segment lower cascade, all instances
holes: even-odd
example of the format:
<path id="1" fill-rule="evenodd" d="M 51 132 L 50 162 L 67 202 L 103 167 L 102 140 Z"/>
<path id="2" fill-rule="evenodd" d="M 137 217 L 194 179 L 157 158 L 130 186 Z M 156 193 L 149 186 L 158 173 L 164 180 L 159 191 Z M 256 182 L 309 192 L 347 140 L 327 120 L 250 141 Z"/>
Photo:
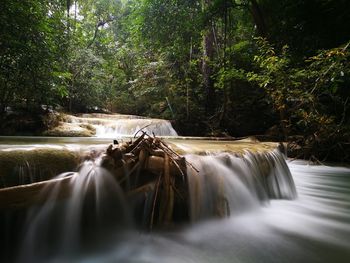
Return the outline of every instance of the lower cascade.
<path id="1" fill-rule="evenodd" d="M 19 262 L 38 261 L 44 261 L 53 257 L 58 257 L 61 255 L 72 257 L 77 253 L 86 250 L 92 245 L 91 241 L 107 242 L 111 233 L 115 233 L 128 226 L 130 219 L 129 211 L 126 205 L 125 197 L 119 185 L 108 171 L 98 165 L 98 160 L 83 161 L 78 172 L 69 174 L 62 174 L 54 179 L 63 179 L 68 175 L 72 178 L 68 183 L 63 181 L 51 187 L 49 186 L 42 189 L 41 194 L 46 196 L 43 204 L 31 207 L 28 212 L 24 229 L 24 238 L 20 245 L 19 249 L 20 253 Z M 70 196 L 67 200 L 64 195 Z M 94 247 L 98 244 L 94 242 Z"/>
<path id="2" fill-rule="evenodd" d="M 283 155 L 277 150 L 265 153 L 252 153 L 248 152 L 242 156 L 238 156 L 228 153 L 223 153 L 215 155 L 204 156 L 192 155 L 185 156 L 188 161 L 198 168 L 198 173 L 188 166 L 188 181 L 190 198 L 190 218 L 194 220 L 216 216 L 220 217 L 238 214 L 246 210 L 253 209 L 270 199 L 292 199 L 296 198 L 296 191 L 293 180 Z"/>
<path id="3" fill-rule="evenodd" d="M 277 149 L 263 152 L 219 153 L 203 155 L 189 154 L 183 156 L 179 155 L 161 139 L 149 136 L 144 132 L 142 136 L 135 140 L 108 147 L 107 151 L 93 151 L 84 156 L 76 172 L 65 172 L 49 180 L 32 184 L 0 189 L 0 204 L 2 232 L 2 255 L 20 262 L 44 262 L 57 259 L 70 260 L 90 252 L 105 248 L 107 244 L 115 242 L 134 229 L 148 232 L 153 229 L 172 229 L 190 222 L 198 222 L 215 218 L 236 217 L 266 206 L 271 199 L 294 199 L 297 195 L 294 183 L 283 154 Z"/>

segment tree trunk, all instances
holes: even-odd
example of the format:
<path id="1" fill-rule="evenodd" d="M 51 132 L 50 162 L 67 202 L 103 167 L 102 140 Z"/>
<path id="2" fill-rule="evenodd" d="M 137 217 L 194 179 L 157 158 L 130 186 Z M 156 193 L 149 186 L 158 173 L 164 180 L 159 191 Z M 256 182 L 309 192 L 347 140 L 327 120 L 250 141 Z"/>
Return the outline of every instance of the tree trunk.
<path id="1" fill-rule="evenodd" d="M 206 30 L 204 31 L 203 38 L 203 50 L 202 65 L 203 83 L 205 91 L 205 110 L 207 114 L 213 113 L 215 105 L 215 97 L 214 84 L 212 78 L 212 67 L 210 64 L 213 58 L 214 50 L 214 35 L 212 30 L 211 21 L 209 21 L 206 26 Z M 206 12 L 211 1 L 212 0 L 202 0 L 202 10 L 204 14 Z"/>
<path id="2" fill-rule="evenodd" d="M 267 31 L 266 24 L 263 12 L 261 8 L 256 0 L 251 0 L 251 2 L 250 11 L 254 20 L 255 25 L 256 25 L 259 36 L 263 37 L 267 37 Z"/>

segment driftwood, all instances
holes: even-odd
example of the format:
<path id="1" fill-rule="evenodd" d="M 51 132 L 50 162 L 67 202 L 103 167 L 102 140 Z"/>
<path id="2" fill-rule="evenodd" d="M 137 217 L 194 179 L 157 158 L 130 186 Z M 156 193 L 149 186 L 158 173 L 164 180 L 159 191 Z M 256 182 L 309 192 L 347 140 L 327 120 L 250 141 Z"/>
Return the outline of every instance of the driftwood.
<path id="1" fill-rule="evenodd" d="M 182 202 L 186 207 L 185 195 L 187 194 L 186 173 L 186 163 L 185 159 L 174 152 L 159 138 L 149 136 L 144 132 L 140 137 L 133 141 L 122 143 L 115 146 L 110 145 L 103 154 L 101 166 L 109 171 L 114 177 L 124 191 L 128 199 L 133 199 L 138 198 L 141 204 L 146 203 L 145 196 L 152 196 L 150 209 L 148 212 L 148 226 L 151 230 L 154 224 L 168 224 L 172 222 L 175 213 L 175 205 Z M 73 173 L 62 178 L 49 180 L 36 183 L 0 189 L 0 211 L 4 211 L 22 209 L 41 204 L 50 198 L 50 194 L 55 191 L 57 200 L 70 198 L 73 190 L 74 176 L 85 176 L 78 173 Z M 86 159 L 92 159 L 96 156 L 91 156 Z"/>
<path id="2" fill-rule="evenodd" d="M 173 222 L 174 217 L 177 217 L 176 204 L 181 204 L 183 210 L 187 210 L 187 201 L 185 197 L 188 193 L 186 174 L 186 160 L 171 149 L 160 138 L 148 136 L 145 132 L 140 137 L 133 142 L 128 142 L 119 144 L 114 148 L 112 144 L 108 147 L 107 152 L 103 166 L 114 174 L 115 170 L 121 167 L 126 171 L 122 178 L 117 179 L 129 198 L 140 198 L 139 203 L 142 203 L 141 208 L 147 215 L 148 226 L 151 230 L 154 224 L 160 225 L 169 224 Z M 146 203 L 151 203 L 149 209 Z M 151 202 L 148 199 L 150 195 L 152 199 Z"/>
<path id="3" fill-rule="evenodd" d="M 63 178 L 46 181 L 25 185 L 17 186 L 6 188 L 0 189 L 0 210 L 9 209 L 17 209 L 30 206 L 35 204 L 42 203 L 49 197 L 51 191 L 58 185 L 60 185 L 60 190 L 58 194 L 58 198 L 63 198 L 67 197 L 71 195 L 71 189 L 69 186 L 73 176 L 68 176 Z"/>

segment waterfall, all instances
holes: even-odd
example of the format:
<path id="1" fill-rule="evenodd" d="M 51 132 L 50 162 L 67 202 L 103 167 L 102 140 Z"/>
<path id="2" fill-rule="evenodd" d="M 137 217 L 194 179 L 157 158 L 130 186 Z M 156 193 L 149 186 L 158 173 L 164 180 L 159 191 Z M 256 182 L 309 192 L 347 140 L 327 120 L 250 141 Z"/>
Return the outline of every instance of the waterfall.
<path id="1" fill-rule="evenodd" d="M 95 136 L 99 138 L 118 138 L 128 136 L 133 136 L 142 129 L 144 131 L 151 135 L 153 134 L 157 136 L 177 136 L 177 134 L 168 120 L 144 118 L 136 116 L 122 115 L 114 114 L 110 115 L 104 114 L 85 114 L 80 117 L 72 116 L 67 117 L 69 123 L 74 124 L 86 126 L 87 125 L 91 125 L 95 130 Z"/>
<path id="2" fill-rule="evenodd" d="M 72 176 L 68 184 L 65 180 L 55 185 L 53 189 L 48 187 L 43 189 L 41 193 L 48 196 L 44 203 L 37 207 L 32 207 L 29 211 L 27 215 L 24 239 L 21 246 L 20 253 L 19 262 L 44 262 L 48 259 L 60 257 L 65 261 L 65 257 L 69 258 L 74 257 L 75 254 L 92 249 L 96 250 L 110 240 L 114 240 L 117 235 L 124 229 L 130 225 L 131 218 L 126 203 L 124 194 L 114 177 L 106 170 L 100 166 L 101 156 L 93 160 L 87 160 L 82 163 L 78 172 L 58 175 L 55 179 L 62 179 L 68 176 Z"/>
<path id="3" fill-rule="evenodd" d="M 15 197 L 14 211 L 0 211 L 0 237 L 0 253 L 22 262 L 68 261 L 87 253 L 98 253 L 100 249 L 120 241 L 132 228 L 148 229 L 150 220 L 161 227 L 172 226 L 178 223 L 205 221 L 209 219 L 227 217 L 234 218 L 252 211 L 259 211 L 261 207 L 268 207 L 271 199 L 295 199 L 296 189 L 283 154 L 267 144 L 254 142 L 255 152 L 241 151 L 246 147 L 250 148 L 253 142 L 228 142 L 206 141 L 198 145 L 197 141 L 181 141 L 176 143 L 177 139 L 171 139 L 167 149 L 183 151 L 186 147 L 193 148 L 194 152 L 207 155 L 192 154 L 189 149 L 183 160 L 185 174 L 171 179 L 167 185 L 160 183 L 162 176 L 177 168 L 173 166 L 156 170 L 146 170 L 146 161 L 136 166 L 127 166 L 128 158 L 140 158 L 138 154 L 130 153 L 120 160 L 119 173 L 113 163 L 113 159 L 103 159 L 108 156 L 101 145 L 96 150 L 89 153 L 77 151 L 78 147 L 64 148 L 62 152 L 52 155 L 53 148 L 46 152 L 44 145 L 39 146 L 35 143 L 26 150 L 24 155 L 17 147 L 0 149 L 2 163 L 9 165 L 2 171 L 11 175 L 18 173 L 20 182 L 27 182 L 25 177 L 30 177 L 30 182 L 37 181 L 33 176 L 37 170 L 62 172 L 63 164 L 72 159 L 69 170 L 50 180 L 42 182 L 45 187 L 38 185 L 17 186 L 18 196 L 5 191 L 10 188 L 0 189 L 0 208 L 7 205 L 5 198 Z M 168 217 L 166 222 L 161 220 L 160 215 L 167 210 Z M 16 210 L 16 202 L 23 205 L 20 210 Z M 45 170 L 54 164 L 58 167 L 50 170 Z M 29 203 L 23 198 L 22 194 L 31 199 Z M 12 158 L 17 160 L 11 164 L 7 161 Z M 79 158 L 81 164 L 73 169 Z M 172 189 L 172 194 L 167 194 L 166 189 Z M 219 152 L 224 146 L 227 151 Z M 136 177 L 130 177 L 135 170 Z M 70 150 L 75 153 L 68 155 Z M 167 198 L 174 200 L 169 203 Z M 156 164 L 164 165 L 162 161 Z M 20 249 L 16 250 L 17 244 Z"/>
<path id="4" fill-rule="evenodd" d="M 242 156 L 238 156 L 228 153 L 204 156 L 194 155 L 187 155 L 186 160 L 199 170 L 196 172 L 190 165 L 187 170 L 188 178 L 190 210 L 190 217 L 192 221 L 215 216 L 220 217 L 239 214 L 247 210 L 253 209 L 272 198 L 277 199 L 294 199 L 296 196 L 296 191 L 294 183 L 283 155 L 277 149 L 276 151 L 264 153 L 254 153 L 247 152 Z"/>

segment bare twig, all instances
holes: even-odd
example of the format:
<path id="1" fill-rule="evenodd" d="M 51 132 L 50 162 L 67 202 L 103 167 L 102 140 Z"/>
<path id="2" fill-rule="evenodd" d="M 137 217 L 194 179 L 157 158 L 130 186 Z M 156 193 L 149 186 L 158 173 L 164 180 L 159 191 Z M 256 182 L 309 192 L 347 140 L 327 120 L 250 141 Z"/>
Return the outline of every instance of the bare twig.
<path id="1" fill-rule="evenodd" d="M 134 138 L 136 138 L 137 134 L 141 131 L 144 133 L 147 133 L 145 132 L 142 130 L 152 125 L 152 123 L 151 123 L 147 125 L 146 125 L 141 128 L 134 134 Z M 145 134 L 147 135 L 149 134 Z"/>
<path id="2" fill-rule="evenodd" d="M 156 186 L 156 190 L 153 202 L 152 211 L 150 221 L 150 230 L 152 230 L 153 225 L 154 221 L 154 217 L 156 202 L 158 194 L 158 191 L 160 186 L 160 182 L 162 175 L 163 174 L 159 175 L 158 180 Z"/>
<path id="3" fill-rule="evenodd" d="M 333 62 L 329 68 L 316 79 L 315 84 L 313 88 L 310 92 L 312 94 L 315 90 L 317 87 L 318 82 L 320 81 L 321 77 L 325 77 L 328 73 L 336 64 L 336 62 Z M 342 50 L 342 52 L 346 51 L 346 50 L 349 46 L 350 44 L 350 40 Z"/>

